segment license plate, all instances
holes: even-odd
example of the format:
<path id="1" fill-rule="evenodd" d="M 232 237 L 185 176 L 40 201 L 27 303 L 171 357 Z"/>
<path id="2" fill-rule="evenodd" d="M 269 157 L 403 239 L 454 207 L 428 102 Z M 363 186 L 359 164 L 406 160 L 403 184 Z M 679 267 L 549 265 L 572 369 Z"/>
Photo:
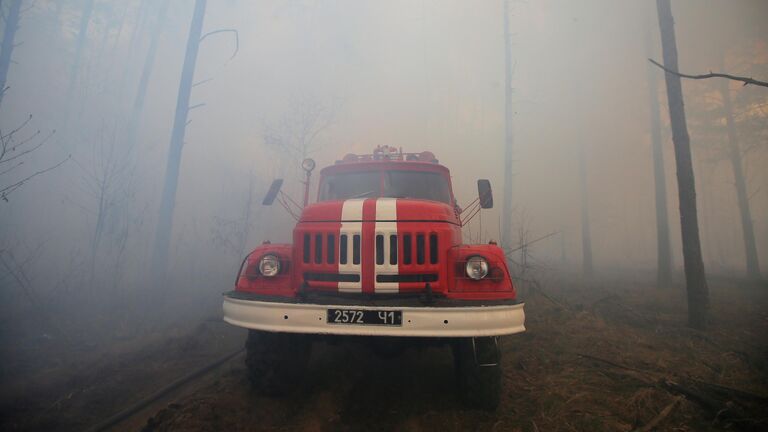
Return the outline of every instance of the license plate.
<path id="1" fill-rule="evenodd" d="M 332 324 L 371 325 L 392 326 L 402 326 L 402 311 L 396 310 L 370 310 L 348 309 L 327 309 L 327 323 Z"/>

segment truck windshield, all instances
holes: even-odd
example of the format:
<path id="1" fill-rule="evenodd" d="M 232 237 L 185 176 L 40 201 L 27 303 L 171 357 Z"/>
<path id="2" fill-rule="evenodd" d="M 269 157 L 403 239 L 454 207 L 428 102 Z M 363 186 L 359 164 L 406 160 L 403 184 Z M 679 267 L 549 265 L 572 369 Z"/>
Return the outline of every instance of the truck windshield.
<path id="1" fill-rule="evenodd" d="M 449 186 L 446 178 L 439 173 L 415 171 L 371 171 L 367 172 L 356 172 L 327 175 L 321 180 L 320 192 L 318 201 L 342 200 L 358 198 L 374 198 L 385 197 L 422 199 L 442 202 L 450 204 L 451 200 Z"/>

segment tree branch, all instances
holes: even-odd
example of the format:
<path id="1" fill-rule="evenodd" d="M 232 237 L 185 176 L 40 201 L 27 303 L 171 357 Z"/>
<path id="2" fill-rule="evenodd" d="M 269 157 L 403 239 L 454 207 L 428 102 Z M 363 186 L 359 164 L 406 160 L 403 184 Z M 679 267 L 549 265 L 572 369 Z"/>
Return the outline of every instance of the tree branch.
<path id="1" fill-rule="evenodd" d="M 58 163 L 52 166 L 42 170 L 38 171 L 15 183 L 0 189 L 0 199 L 4 201 L 8 202 L 8 196 L 14 191 L 20 187 L 27 181 L 37 176 L 45 173 L 54 169 L 58 167 L 64 163 L 71 158 L 71 155 L 65 159 Z"/>
<path id="2" fill-rule="evenodd" d="M 715 73 L 711 72 L 707 74 L 695 75 L 685 74 L 669 69 L 652 59 L 647 59 L 653 64 L 667 72 L 679 77 L 700 80 L 698 79 L 719 78 L 725 78 L 731 80 L 743 82 L 744 86 L 751 84 L 757 86 L 768 87 L 768 82 L 764 81 L 756 80 L 750 77 L 744 77 L 720 73 Z"/>
<path id="3" fill-rule="evenodd" d="M 212 31 L 205 34 L 200 38 L 199 42 L 202 43 L 205 38 L 212 35 L 219 33 L 233 33 L 235 38 L 235 48 L 233 53 L 227 61 L 232 60 L 237 54 L 239 50 L 239 35 L 237 29 L 220 29 L 218 30 Z"/>

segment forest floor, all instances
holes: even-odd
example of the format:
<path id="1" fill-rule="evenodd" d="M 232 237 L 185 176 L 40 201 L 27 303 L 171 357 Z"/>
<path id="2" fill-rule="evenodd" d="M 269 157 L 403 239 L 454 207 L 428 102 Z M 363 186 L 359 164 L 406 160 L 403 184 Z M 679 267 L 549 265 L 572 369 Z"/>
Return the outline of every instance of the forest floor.
<path id="1" fill-rule="evenodd" d="M 306 430 L 310 431 L 371 430 L 452 431 L 469 430 L 551 431 L 714 430 L 768 430 L 768 286 L 734 280 L 710 278 L 712 321 L 706 333 L 687 328 L 683 287 L 658 290 L 648 283 L 615 279 L 582 283 L 555 277 L 522 287 L 522 296 L 526 301 L 526 333 L 503 338 L 504 389 L 501 405 L 495 413 L 464 409 L 456 394 L 450 349 L 437 347 L 408 351 L 394 358 L 384 360 L 359 344 L 315 344 L 303 388 L 286 398 L 266 398 L 251 393 L 242 355 L 121 424 L 114 430 Z M 65 347 L 57 347 L 56 356 L 40 359 L 38 364 L 6 363 L 0 395 L 0 430 L 83 430 L 195 369 L 242 346 L 246 332 L 209 319 L 175 334 L 137 341 L 98 355 L 61 360 Z M 45 352 L 26 347 L 30 353 L 45 356 Z"/>

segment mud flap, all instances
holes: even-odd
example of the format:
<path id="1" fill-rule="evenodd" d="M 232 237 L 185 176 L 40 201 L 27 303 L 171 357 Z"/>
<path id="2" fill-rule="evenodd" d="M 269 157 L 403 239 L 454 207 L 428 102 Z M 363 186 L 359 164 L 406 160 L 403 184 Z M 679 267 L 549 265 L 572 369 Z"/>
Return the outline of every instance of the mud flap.
<path id="1" fill-rule="evenodd" d="M 501 393 L 501 354 L 498 337 L 482 337 L 480 338 L 464 338 L 456 340 L 453 345 L 454 362 L 458 385 L 459 396 L 467 407 L 491 411 L 495 410 L 499 405 Z"/>
<path id="2" fill-rule="evenodd" d="M 295 390 L 301 382 L 311 351 L 311 339 L 305 335 L 284 333 L 274 333 L 250 330 L 246 342 L 246 357 L 245 362 L 248 369 L 249 377 L 255 391 L 268 396 L 281 396 L 289 394 Z"/>

